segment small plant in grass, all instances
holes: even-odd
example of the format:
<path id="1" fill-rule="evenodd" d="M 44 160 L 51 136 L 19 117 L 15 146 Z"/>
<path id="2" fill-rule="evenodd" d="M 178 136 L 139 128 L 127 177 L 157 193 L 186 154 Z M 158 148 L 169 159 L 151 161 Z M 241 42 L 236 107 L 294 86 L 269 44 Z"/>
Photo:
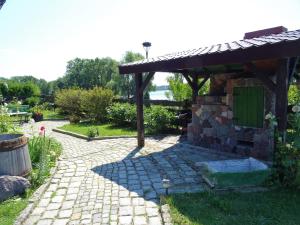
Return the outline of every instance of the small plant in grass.
<path id="1" fill-rule="evenodd" d="M 93 137 L 99 136 L 99 131 L 97 127 L 93 127 L 89 128 L 87 132 L 87 136 L 90 138 L 95 138 Z"/>

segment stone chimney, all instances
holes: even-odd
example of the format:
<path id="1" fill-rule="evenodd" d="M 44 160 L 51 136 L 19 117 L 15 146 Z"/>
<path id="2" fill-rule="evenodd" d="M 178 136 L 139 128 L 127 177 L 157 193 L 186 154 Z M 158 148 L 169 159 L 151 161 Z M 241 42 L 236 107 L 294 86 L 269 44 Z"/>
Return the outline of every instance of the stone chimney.
<path id="1" fill-rule="evenodd" d="M 282 26 L 276 26 L 278 27 L 269 28 L 261 30 L 254 31 L 245 33 L 244 38 L 245 39 L 257 38 L 258 37 L 265 36 L 273 34 L 278 34 L 288 31 L 288 29 Z"/>

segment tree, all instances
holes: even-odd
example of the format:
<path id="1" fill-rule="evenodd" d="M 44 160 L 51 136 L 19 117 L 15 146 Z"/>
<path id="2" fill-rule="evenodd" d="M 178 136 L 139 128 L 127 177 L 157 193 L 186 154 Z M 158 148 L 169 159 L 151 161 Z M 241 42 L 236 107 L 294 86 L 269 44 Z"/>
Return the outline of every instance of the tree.
<path id="1" fill-rule="evenodd" d="M 120 75 L 114 79 L 114 85 L 120 86 L 119 87 L 119 93 L 122 97 L 126 97 L 128 99 L 132 96 L 136 95 L 135 94 L 135 82 L 133 74 L 123 74 L 125 75 Z M 139 53 L 135 53 L 130 51 L 127 51 L 121 61 L 121 64 L 123 64 L 137 61 L 145 59 L 144 58 L 144 56 Z M 149 97 L 149 91 L 154 90 L 155 88 L 151 81 L 150 81 L 145 91 L 145 98 Z"/>
<path id="2" fill-rule="evenodd" d="M 183 82 L 184 80 L 183 76 L 181 74 L 175 73 L 174 76 L 169 76 L 167 79 L 169 86 L 170 91 L 166 93 L 167 98 L 172 99 L 176 101 L 181 101 L 188 100 L 192 99 L 192 90 L 190 86 L 186 83 Z M 208 93 L 209 85 L 209 84 L 207 81 L 206 84 L 200 89 L 198 94 L 201 95 Z M 202 80 L 199 80 L 199 84 L 201 81 Z"/>
<path id="3" fill-rule="evenodd" d="M 67 67 L 66 75 L 62 78 L 64 82 L 64 88 L 77 87 L 86 89 L 90 89 L 96 86 L 101 87 L 106 87 L 111 80 L 118 75 L 118 62 L 108 57 L 106 58 L 84 59 L 76 58 L 68 62 Z"/>
<path id="4" fill-rule="evenodd" d="M 47 95 L 51 94 L 50 92 L 50 88 L 49 84 L 46 80 L 42 79 L 38 79 L 30 75 L 27 75 L 23 76 L 15 76 L 10 79 L 11 81 L 15 81 L 23 83 L 30 82 L 38 86 L 42 95 Z"/>

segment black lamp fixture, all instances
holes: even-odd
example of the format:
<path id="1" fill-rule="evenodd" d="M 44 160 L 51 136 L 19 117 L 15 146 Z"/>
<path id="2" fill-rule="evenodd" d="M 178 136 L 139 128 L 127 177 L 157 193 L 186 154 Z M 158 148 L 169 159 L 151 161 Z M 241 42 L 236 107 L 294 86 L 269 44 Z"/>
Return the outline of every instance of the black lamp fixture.
<path id="1" fill-rule="evenodd" d="M 144 42 L 142 43 L 144 48 L 146 52 L 146 58 L 148 61 L 148 53 L 151 46 L 151 43 L 149 42 Z"/>
<path id="2" fill-rule="evenodd" d="M 0 0 L 0 10 L 4 4 L 5 4 L 6 0 Z"/>

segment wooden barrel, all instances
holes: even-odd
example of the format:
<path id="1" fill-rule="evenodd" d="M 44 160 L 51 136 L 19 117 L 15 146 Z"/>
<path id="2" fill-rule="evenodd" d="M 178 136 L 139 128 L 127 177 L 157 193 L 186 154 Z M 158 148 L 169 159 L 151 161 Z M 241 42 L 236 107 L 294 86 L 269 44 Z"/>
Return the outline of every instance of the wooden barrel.
<path id="1" fill-rule="evenodd" d="M 28 138 L 21 134 L 2 134 L 0 137 L 0 175 L 22 176 L 26 176 L 30 172 L 32 168 L 31 163 L 28 147 Z"/>

